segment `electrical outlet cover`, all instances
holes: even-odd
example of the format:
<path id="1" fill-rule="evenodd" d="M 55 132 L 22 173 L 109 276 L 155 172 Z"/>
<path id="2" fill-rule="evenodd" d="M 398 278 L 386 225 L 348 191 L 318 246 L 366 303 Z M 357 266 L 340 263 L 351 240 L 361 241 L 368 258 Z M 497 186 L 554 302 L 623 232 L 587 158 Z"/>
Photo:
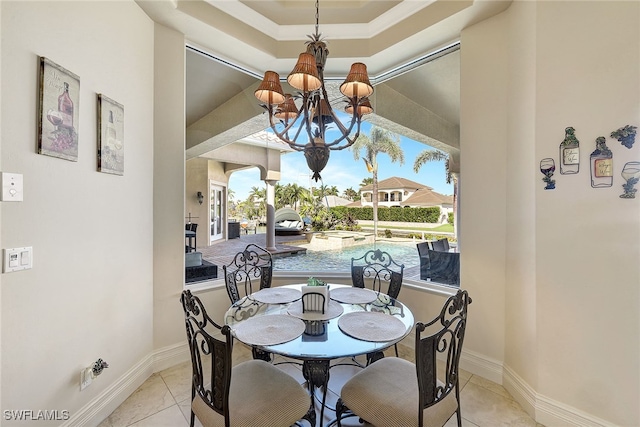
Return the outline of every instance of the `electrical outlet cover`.
<path id="1" fill-rule="evenodd" d="M 91 384 L 93 378 L 92 376 L 92 372 L 91 368 L 85 368 L 81 370 L 81 379 L 80 388 L 81 392 L 83 390 Z"/>

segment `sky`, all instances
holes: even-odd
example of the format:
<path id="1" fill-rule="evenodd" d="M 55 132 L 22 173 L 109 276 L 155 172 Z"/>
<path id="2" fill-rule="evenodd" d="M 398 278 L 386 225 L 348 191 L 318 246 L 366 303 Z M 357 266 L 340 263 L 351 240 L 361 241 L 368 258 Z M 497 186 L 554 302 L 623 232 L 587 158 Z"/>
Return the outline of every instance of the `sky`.
<path id="1" fill-rule="evenodd" d="M 340 196 L 348 187 L 358 191 L 362 180 L 373 175 L 367 171 L 361 152 L 359 161 L 354 160 L 353 152 L 349 149 L 331 151 L 328 163 L 321 173 L 322 181 L 315 182 L 311 178 L 311 173 L 302 152 L 292 152 L 281 156 L 281 179 L 278 183 L 284 186 L 291 183 L 307 188 L 311 186 L 318 187 L 323 184 L 328 187 L 337 186 Z M 426 162 L 417 174 L 413 172 L 413 163 L 419 152 L 433 148 L 400 135 L 400 145 L 404 152 L 405 161 L 403 165 L 392 163 L 388 155 L 384 153 L 378 154 L 378 177 L 379 181 L 395 176 L 405 178 L 432 187 L 435 192 L 446 195 L 453 195 L 453 184 L 446 184 L 446 174 L 444 162 Z M 263 188 L 267 185 L 261 180 L 258 168 L 252 168 L 232 173 L 229 180 L 229 187 L 234 193 L 234 200 L 245 200 L 253 187 Z M 372 124 L 363 122 L 361 134 L 369 135 Z"/>

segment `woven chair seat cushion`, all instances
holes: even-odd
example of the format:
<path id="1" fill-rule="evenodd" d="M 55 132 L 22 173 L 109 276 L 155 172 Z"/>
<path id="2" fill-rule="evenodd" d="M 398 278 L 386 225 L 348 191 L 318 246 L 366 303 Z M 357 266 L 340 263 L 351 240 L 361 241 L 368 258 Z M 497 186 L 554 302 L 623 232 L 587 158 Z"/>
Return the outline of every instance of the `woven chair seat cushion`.
<path id="1" fill-rule="evenodd" d="M 356 374 L 342 387 L 341 397 L 345 405 L 355 414 L 373 426 L 384 427 L 417 427 L 419 398 L 416 368 L 414 364 L 406 360 L 394 357 L 388 357 L 377 361 Z M 454 390 L 443 400 L 424 410 L 424 427 L 442 427 L 455 412 L 458 406 Z"/>
<path id="2" fill-rule="evenodd" d="M 229 407 L 230 425 L 234 427 L 289 427 L 305 416 L 310 407 L 310 397 L 306 390 L 290 375 L 268 363 L 260 360 L 251 360 L 240 364 L 232 368 L 231 381 L 229 396 Z M 204 427 L 224 427 L 224 417 L 209 407 L 197 393 L 192 403 L 193 411 Z"/>

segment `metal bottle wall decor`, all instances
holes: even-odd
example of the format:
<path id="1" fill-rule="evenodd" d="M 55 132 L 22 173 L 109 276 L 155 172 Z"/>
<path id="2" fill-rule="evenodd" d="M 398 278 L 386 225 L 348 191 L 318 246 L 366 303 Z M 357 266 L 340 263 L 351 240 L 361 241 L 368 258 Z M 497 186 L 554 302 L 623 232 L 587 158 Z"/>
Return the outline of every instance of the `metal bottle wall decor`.
<path id="1" fill-rule="evenodd" d="M 601 136 L 596 139 L 596 150 L 591 153 L 590 158 L 591 180 L 591 186 L 594 188 L 598 188 L 611 187 L 613 183 L 613 153 L 606 145 L 606 141 L 605 137 Z"/>
<path id="2" fill-rule="evenodd" d="M 579 150 L 579 141 L 575 135 L 575 130 L 572 126 L 565 129 L 565 137 L 559 146 L 560 174 L 575 174 L 579 172 L 580 155 Z"/>

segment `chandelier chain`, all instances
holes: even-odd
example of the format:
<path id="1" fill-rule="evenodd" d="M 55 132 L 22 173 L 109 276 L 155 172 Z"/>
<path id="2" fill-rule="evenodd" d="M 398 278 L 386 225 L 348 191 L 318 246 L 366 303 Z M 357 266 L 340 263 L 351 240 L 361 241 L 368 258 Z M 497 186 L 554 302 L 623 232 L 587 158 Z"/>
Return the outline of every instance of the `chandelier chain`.
<path id="1" fill-rule="evenodd" d="M 315 34 L 318 35 L 319 33 L 319 0 L 316 0 L 316 13 L 315 17 L 316 21 L 315 28 Z"/>
<path id="2" fill-rule="evenodd" d="M 262 107 L 268 111 L 270 127 L 276 136 L 294 150 L 303 151 L 309 168 L 314 172 L 313 177 L 317 182 L 320 178 L 320 173 L 328 162 L 331 150 L 343 150 L 353 145 L 359 136 L 363 116 L 374 112 L 368 99 L 373 92 L 373 87 L 369 81 L 365 64 L 358 62 L 352 64 L 351 69 L 339 89 L 346 101 L 345 111 L 350 117 L 350 121 L 343 123 L 331 104 L 325 85 L 323 71 L 329 52 L 325 42 L 321 40 L 319 30 L 319 0 L 315 0 L 315 34 L 307 36 L 312 40 L 306 42 L 306 52 L 301 53 L 295 66 L 287 78 L 288 83 L 298 91 L 295 95 L 285 94 L 282 89 L 278 73 L 274 71 L 267 71 L 261 84 L 255 92 L 255 96 L 263 103 Z M 299 141 L 299 136 L 307 134 L 307 141 Z M 330 127 L 335 127 L 335 133 L 326 133 Z M 326 137 L 331 137 L 331 142 L 327 141 Z"/>

